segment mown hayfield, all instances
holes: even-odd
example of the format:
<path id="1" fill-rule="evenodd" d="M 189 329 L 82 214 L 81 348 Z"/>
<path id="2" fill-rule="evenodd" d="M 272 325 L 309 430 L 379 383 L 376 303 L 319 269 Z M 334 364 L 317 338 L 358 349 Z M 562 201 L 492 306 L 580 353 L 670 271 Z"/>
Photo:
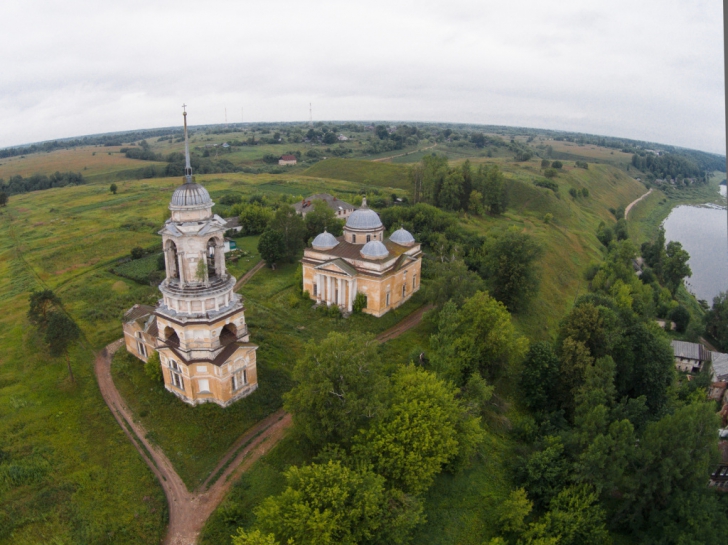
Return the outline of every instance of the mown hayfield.
<path id="1" fill-rule="evenodd" d="M 125 158 L 125 154 L 119 153 L 120 146 L 111 147 L 87 146 L 65 150 L 56 150 L 51 152 L 30 154 L 24 157 L 20 156 L 0 160 L 0 177 L 6 180 L 15 175 L 26 177 L 36 174 L 50 175 L 55 172 L 80 172 L 85 177 L 111 174 L 126 170 L 143 168 L 153 165 L 162 165 L 163 163 Z"/>
<path id="2" fill-rule="evenodd" d="M 409 189 L 407 177 L 408 167 L 401 165 L 389 163 L 337 158 L 331 158 L 319 162 L 301 173 L 306 176 L 341 180 L 345 180 L 367 186 L 373 186 L 384 188 Z M 393 155 L 400 152 L 392 152 Z"/>

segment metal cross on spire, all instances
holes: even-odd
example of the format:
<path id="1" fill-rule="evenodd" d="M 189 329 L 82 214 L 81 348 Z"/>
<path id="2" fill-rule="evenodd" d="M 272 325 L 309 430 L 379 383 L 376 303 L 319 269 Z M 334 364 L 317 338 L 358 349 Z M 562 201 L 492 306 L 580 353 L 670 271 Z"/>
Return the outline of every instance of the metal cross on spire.
<path id="1" fill-rule="evenodd" d="M 191 164 L 190 157 L 187 125 L 186 118 L 186 104 L 183 104 L 184 133 L 185 139 L 185 183 L 193 183 Z"/>

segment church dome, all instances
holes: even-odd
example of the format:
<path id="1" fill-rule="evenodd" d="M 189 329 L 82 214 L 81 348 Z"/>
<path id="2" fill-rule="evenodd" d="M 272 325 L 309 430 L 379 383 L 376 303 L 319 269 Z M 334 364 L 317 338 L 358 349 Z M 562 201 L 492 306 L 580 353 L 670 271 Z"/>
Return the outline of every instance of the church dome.
<path id="1" fill-rule="evenodd" d="M 382 242 L 374 240 L 376 241 L 371 241 L 365 244 L 360 251 L 361 255 L 366 258 L 371 259 L 382 259 L 388 256 L 389 252 L 386 247 Z"/>
<path id="2" fill-rule="evenodd" d="M 312 243 L 312 248 L 319 250 L 326 250 L 331 249 L 338 245 L 339 243 L 334 236 L 326 231 L 323 232 L 315 237 Z"/>
<path id="3" fill-rule="evenodd" d="M 390 241 L 398 244 L 404 246 L 410 246 L 414 244 L 415 240 L 412 234 L 408 231 L 403 228 L 401 228 L 396 231 L 389 237 Z"/>
<path id="4" fill-rule="evenodd" d="M 171 205 L 177 207 L 193 206 L 208 205 L 212 206 L 212 200 L 207 190 L 202 186 L 196 183 L 185 183 L 176 189 L 171 198 Z"/>
<path id="5" fill-rule="evenodd" d="M 366 199 L 364 199 L 362 203 L 362 207 L 351 213 L 347 219 L 346 224 L 347 228 L 367 230 L 377 229 L 383 227 L 383 225 L 380 218 L 376 212 L 367 208 Z"/>

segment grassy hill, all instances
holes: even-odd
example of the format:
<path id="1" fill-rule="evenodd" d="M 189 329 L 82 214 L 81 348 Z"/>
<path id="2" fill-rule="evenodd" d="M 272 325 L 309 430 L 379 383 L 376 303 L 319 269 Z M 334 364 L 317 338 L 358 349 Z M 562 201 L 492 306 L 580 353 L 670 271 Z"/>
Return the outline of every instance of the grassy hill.
<path id="1" fill-rule="evenodd" d="M 9 206 L 0 210 L 0 396 L 0 504 L 0 543 L 36 543 L 52 535 L 64 543 L 93 543 L 108 539 L 116 543 L 157 543 L 164 531 L 166 508 L 161 490 L 117 425 L 102 400 L 92 372 L 94 352 L 121 335 L 120 314 L 134 303 L 155 303 L 158 291 L 109 272 L 135 246 L 154 248 L 161 243 L 156 232 L 163 219 L 171 193 L 180 179 L 158 179 L 120 182 L 118 193 L 112 196 L 104 182 L 12 196 Z M 589 171 L 567 164 L 555 179 L 559 193 L 532 184 L 542 177 L 538 162 L 515 163 L 496 157 L 507 178 L 510 206 L 502 218 L 459 216 L 465 228 L 485 234 L 515 225 L 532 234 L 544 246 L 541 292 L 527 313 L 515 317 L 519 327 L 532 338 L 548 338 L 575 295 L 586 291 L 581 278 L 590 261 L 599 258 L 601 248 L 594 234 L 599 221 L 613 220 L 607 208 L 626 205 L 644 192 L 644 187 L 612 165 L 590 165 Z M 294 268 L 262 272 L 243 290 L 253 339 L 260 345 L 261 378 L 274 386 L 266 411 L 280 404 L 280 393 L 291 385 L 286 375 L 306 339 L 324 336 L 329 330 L 355 327 L 377 332 L 397 322 L 404 314 L 391 312 L 386 318 L 342 321 L 312 314 L 306 305 L 294 302 Z M 213 407 L 200 411 L 184 407 L 168 421 L 160 414 L 158 397 L 139 368 L 114 371 L 133 411 L 154 434 L 152 438 L 165 448 L 190 485 L 197 484 L 247 423 L 226 424 Z M 496 433 L 484 452 L 486 461 L 464 474 L 441 477 L 427 500 L 428 524 L 418 535 L 421 543 L 464 543 L 465 534 L 481 538 L 491 532 L 482 520 L 509 488 L 505 466 L 511 446 Z M 363 186 L 390 187 L 406 191 L 406 166 L 333 158 L 319 163 L 302 174 L 268 175 L 218 174 L 198 177 L 215 199 L 226 193 L 304 195 L 322 191 L 356 192 Z M 25 318 L 29 291 L 46 287 L 53 288 L 84 333 L 84 341 L 70 354 L 77 382 L 67 380 L 64 362 L 49 357 L 41 338 Z M 426 345 L 429 325 L 424 324 L 386 347 L 387 355 L 400 361 L 417 345 Z M 216 442 L 189 438 L 215 423 Z M 588 187 L 590 197 L 571 198 L 568 189 Z M 179 433 L 165 433 L 176 421 L 181 423 Z M 554 215 L 550 223 L 543 222 L 546 213 Z"/>
<path id="2" fill-rule="evenodd" d="M 368 186 L 397 189 L 409 189 L 407 178 L 408 166 L 381 162 L 374 162 L 361 160 L 334 158 L 318 162 L 301 173 L 305 176 L 348 181 Z"/>

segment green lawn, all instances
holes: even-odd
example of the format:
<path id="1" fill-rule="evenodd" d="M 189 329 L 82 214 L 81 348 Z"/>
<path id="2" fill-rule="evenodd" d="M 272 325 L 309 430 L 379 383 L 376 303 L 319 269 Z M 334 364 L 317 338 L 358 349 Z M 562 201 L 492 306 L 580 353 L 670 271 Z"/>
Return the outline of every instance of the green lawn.
<path id="1" fill-rule="evenodd" d="M 410 189 L 407 176 L 408 170 L 407 166 L 381 162 L 375 162 L 351 159 L 331 158 L 319 162 L 301 173 L 306 176 L 345 180 L 369 186 L 375 186 L 383 188 Z M 403 152 L 391 152 L 392 156 Z"/>

